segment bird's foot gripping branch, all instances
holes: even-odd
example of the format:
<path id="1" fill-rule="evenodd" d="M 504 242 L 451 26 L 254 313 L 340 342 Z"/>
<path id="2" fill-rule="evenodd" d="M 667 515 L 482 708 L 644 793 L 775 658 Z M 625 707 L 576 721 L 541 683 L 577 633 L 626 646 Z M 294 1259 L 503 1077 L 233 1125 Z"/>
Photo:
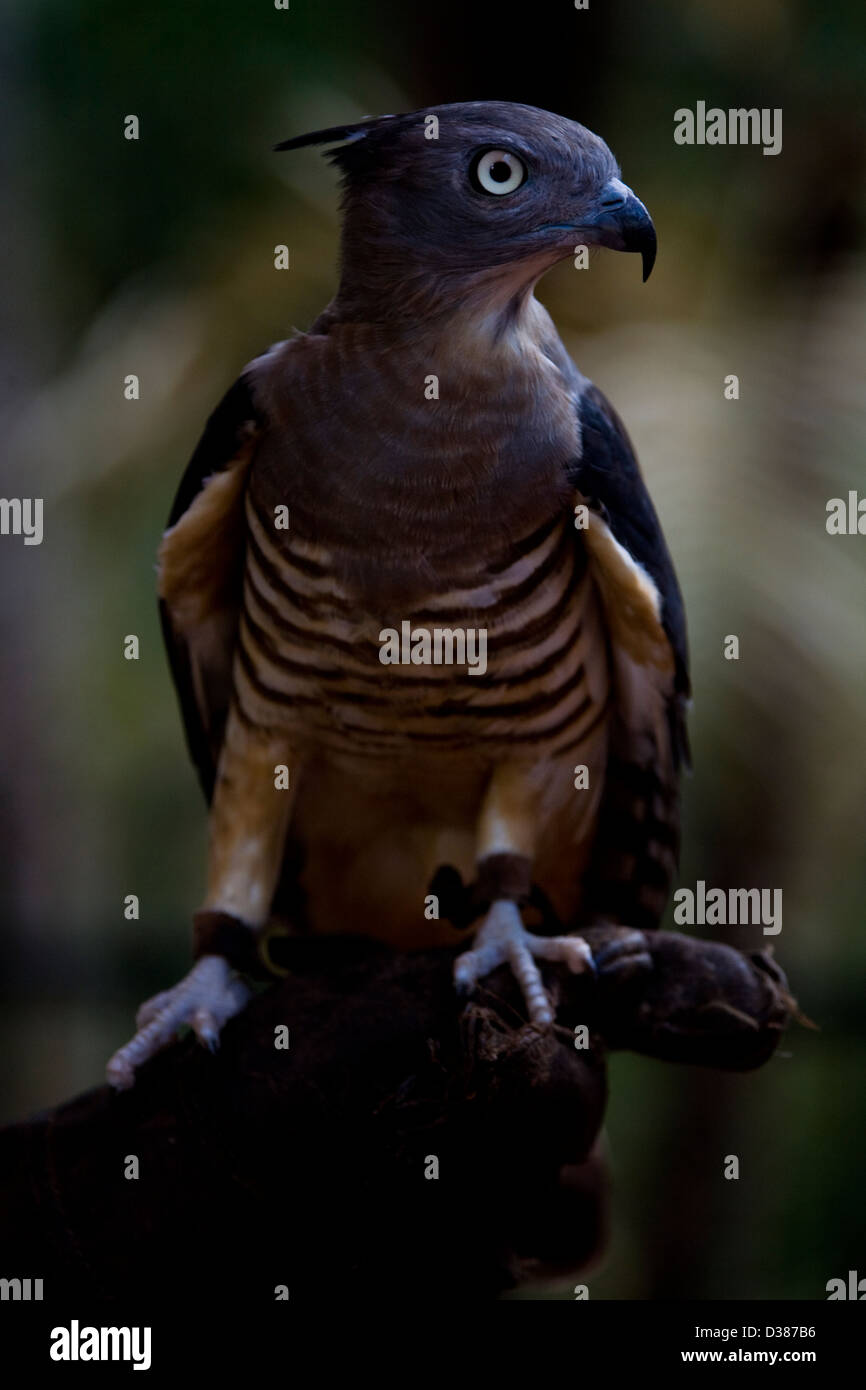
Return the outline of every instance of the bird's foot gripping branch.
<path id="1" fill-rule="evenodd" d="M 0 1232 L 8 1269 L 39 1269 L 48 1298 L 188 1297 L 190 1247 L 199 1271 L 220 1270 L 223 1293 L 272 1303 L 277 1286 L 306 1301 L 331 1296 L 338 1269 L 359 1297 L 485 1299 L 540 1273 L 573 1272 L 603 1241 L 605 1176 L 595 1145 L 605 1110 L 607 1050 L 627 1048 L 664 1060 L 737 1070 L 754 1068 L 769 1060 L 794 1007 L 783 974 L 770 956 L 673 934 L 604 927 L 584 930 L 597 970 L 574 975 L 565 964 L 546 961 L 541 969 L 558 1021 L 552 1028 L 528 1023 L 519 984 L 505 965 L 485 979 L 465 1009 L 454 1000 L 450 949 L 400 953 L 363 939 L 280 938 L 273 946 L 292 975 L 260 995 L 224 1028 L 221 1049 L 212 1056 L 191 1037 L 143 1065 L 136 1087 L 120 1096 L 104 1087 L 0 1135 Z M 119 1164 L 134 1154 L 146 1181 L 122 1182 Z"/>

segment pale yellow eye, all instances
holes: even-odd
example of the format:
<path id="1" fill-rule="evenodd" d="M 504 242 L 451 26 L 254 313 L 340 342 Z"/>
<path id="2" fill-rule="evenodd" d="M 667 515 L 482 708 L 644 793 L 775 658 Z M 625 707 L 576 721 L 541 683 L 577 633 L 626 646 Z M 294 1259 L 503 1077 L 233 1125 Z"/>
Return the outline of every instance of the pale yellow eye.
<path id="1" fill-rule="evenodd" d="M 474 172 L 477 183 L 481 190 L 496 195 L 503 195 L 513 192 L 523 183 L 526 176 L 526 168 L 522 161 L 513 153 L 502 150 L 490 150 L 481 155 L 476 164 Z"/>

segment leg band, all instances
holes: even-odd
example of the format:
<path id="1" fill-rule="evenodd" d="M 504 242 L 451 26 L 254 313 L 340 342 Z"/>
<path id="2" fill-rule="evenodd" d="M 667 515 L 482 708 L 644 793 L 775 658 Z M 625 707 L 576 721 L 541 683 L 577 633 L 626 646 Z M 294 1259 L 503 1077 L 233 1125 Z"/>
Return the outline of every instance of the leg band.
<path id="1" fill-rule="evenodd" d="M 260 976 L 264 973 L 258 948 L 259 932 L 247 926 L 239 919 L 230 914 L 209 909 L 202 909 L 193 915 L 193 956 L 196 961 L 206 955 L 218 955 L 226 959 L 232 967 L 243 973 Z"/>

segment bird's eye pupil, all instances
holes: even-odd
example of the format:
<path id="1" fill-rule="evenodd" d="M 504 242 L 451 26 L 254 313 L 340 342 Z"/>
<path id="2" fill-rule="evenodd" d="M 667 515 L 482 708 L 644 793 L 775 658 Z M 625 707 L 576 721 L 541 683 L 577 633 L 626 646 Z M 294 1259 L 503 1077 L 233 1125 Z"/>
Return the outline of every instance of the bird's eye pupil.
<path id="1" fill-rule="evenodd" d="M 470 178 L 476 191 L 500 195 L 512 193 L 519 188 L 526 178 L 526 167 L 521 159 L 513 153 L 498 149 L 484 151 L 476 157 L 470 170 Z"/>

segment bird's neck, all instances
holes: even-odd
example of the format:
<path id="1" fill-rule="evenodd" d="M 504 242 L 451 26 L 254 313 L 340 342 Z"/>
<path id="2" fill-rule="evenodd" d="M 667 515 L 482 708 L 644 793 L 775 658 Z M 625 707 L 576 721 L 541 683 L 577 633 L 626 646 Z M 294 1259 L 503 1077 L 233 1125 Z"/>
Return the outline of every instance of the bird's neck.
<path id="1" fill-rule="evenodd" d="M 311 330 L 331 336 L 336 354 L 348 362 L 362 357 L 369 366 L 387 364 L 390 420 L 422 408 L 429 418 L 428 440 L 434 439 L 438 428 L 456 442 L 464 429 L 472 434 L 487 411 L 508 419 L 511 438 L 536 431 L 557 453 L 574 449 L 574 369 L 548 313 L 533 294 L 533 284 L 492 275 L 485 282 L 463 287 L 463 293 L 413 316 L 368 317 L 360 305 L 339 294 Z"/>
<path id="2" fill-rule="evenodd" d="M 551 263 L 550 252 L 531 261 L 493 266 L 479 272 L 437 269 L 424 265 L 391 264 L 387 257 L 370 254 L 360 265 L 344 249 L 342 274 L 338 293 L 325 315 L 329 323 L 353 323 L 374 325 L 388 334 L 420 341 L 429 335 L 441 341 L 449 333 L 465 347 L 507 352 L 510 345 L 532 336 L 537 328 L 539 306 L 533 295 L 534 285 Z"/>

